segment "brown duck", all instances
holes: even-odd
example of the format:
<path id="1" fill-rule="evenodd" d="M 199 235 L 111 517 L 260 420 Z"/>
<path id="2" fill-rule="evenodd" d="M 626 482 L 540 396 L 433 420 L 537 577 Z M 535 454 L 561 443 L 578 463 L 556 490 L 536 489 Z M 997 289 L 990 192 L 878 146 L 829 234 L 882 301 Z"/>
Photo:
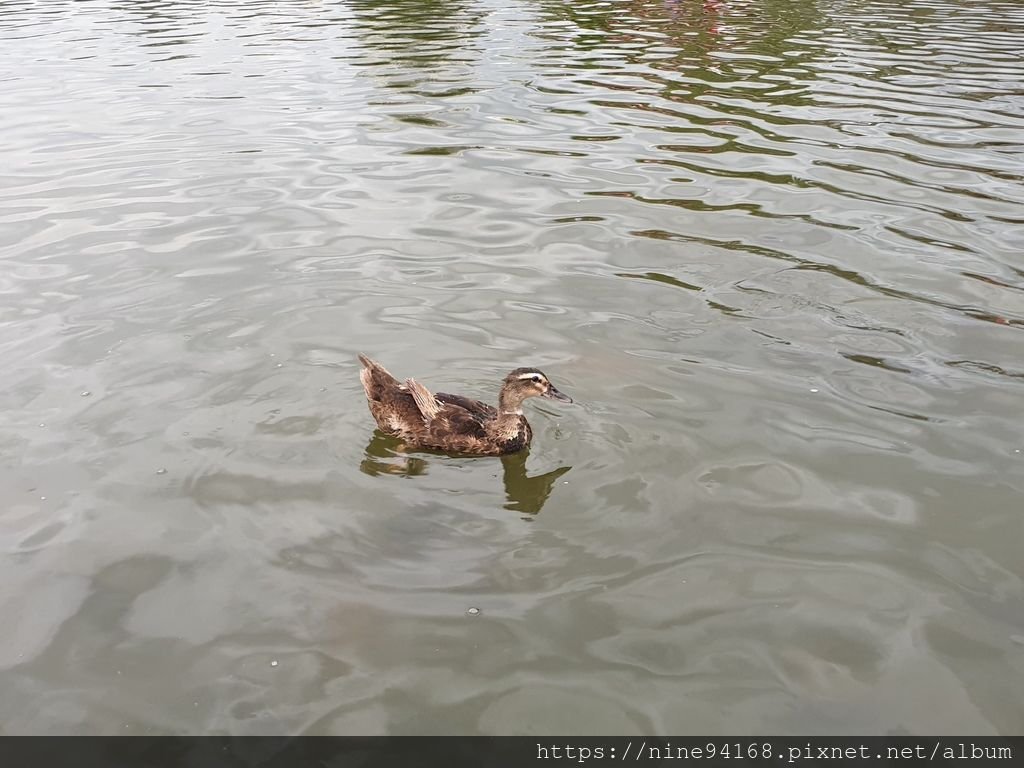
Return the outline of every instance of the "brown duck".
<path id="1" fill-rule="evenodd" d="M 532 431 L 522 411 L 522 402 L 528 398 L 538 396 L 571 403 L 571 399 L 555 388 L 544 373 L 535 368 L 516 368 L 505 377 L 499 395 L 497 408 L 463 396 L 441 393 L 434 394 L 421 384 L 411 378 L 402 383 L 377 362 L 359 354 L 362 367 L 360 378 L 366 394 L 370 411 L 382 431 L 400 437 L 410 446 L 450 452 L 480 455 L 502 455 L 518 452 L 530 444 Z"/>

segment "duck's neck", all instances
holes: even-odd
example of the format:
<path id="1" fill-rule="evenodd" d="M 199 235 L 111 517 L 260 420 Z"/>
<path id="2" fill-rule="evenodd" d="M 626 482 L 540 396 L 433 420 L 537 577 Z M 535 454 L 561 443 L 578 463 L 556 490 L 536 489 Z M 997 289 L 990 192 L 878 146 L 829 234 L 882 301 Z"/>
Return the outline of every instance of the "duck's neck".
<path id="1" fill-rule="evenodd" d="M 503 388 L 499 395 L 498 404 L 499 419 L 506 420 L 516 419 L 523 415 L 522 408 L 522 398 Z"/>
<path id="2" fill-rule="evenodd" d="M 489 428 L 492 435 L 503 444 L 508 452 L 518 450 L 529 443 L 530 437 L 530 430 L 522 411 L 522 397 L 503 389 L 499 395 L 498 410 L 498 415 Z"/>

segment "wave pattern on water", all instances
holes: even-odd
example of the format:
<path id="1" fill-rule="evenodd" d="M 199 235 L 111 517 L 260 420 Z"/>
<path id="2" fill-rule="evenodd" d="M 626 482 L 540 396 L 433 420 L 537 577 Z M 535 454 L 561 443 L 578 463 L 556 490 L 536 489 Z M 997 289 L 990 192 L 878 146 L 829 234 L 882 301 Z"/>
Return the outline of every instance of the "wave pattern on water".
<path id="1" fill-rule="evenodd" d="M 335 2 L 13 1 L 0 17 L 0 350 L 5 360 L 0 431 L 0 609 L 13 629 L 0 644 L 0 716 L 9 732 L 448 733 L 821 733 L 850 732 L 1015 733 L 1022 718 L 1024 573 L 1020 565 L 1024 290 L 1024 64 L 1024 9 L 1019 2 L 950 0 L 343 0 Z M 435 387 L 484 395 L 509 367 L 540 364 L 578 405 L 531 407 L 535 452 L 511 462 L 407 454 L 371 432 L 353 361 L 360 350 Z"/>

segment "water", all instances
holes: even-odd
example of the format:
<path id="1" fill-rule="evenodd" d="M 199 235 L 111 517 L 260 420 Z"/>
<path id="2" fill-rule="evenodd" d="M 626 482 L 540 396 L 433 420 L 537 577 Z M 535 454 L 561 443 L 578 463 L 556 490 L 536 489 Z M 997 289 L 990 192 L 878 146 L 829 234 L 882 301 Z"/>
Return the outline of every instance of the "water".
<path id="1" fill-rule="evenodd" d="M 115 2 L 5 2 L 0 20 L 0 344 L 4 365 L 0 425 L 0 718 L 5 733 L 603 733 L 653 734 L 1020 733 L 1024 724 L 1024 470 L 1020 416 L 1024 382 L 1024 141 L 1024 7 L 996 0 L 663 1 Z M 502 460 L 411 454 L 374 432 L 358 381 L 357 351 L 437 389 L 493 399 L 499 377 L 517 365 L 539 365 L 577 404 L 528 403 L 535 436 L 531 455 Z"/>

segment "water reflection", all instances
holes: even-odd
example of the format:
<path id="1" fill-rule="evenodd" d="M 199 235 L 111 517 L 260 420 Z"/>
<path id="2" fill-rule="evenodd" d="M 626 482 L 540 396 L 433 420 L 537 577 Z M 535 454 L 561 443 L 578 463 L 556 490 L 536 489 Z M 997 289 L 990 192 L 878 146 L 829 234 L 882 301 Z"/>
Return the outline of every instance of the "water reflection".
<path id="1" fill-rule="evenodd" d="M 1024 574 L 1018 546 L 1024 454 L 1020 433 L 1022 299 L 1020 109 L 1022 4 L 1009 0 L 600 0 L 249 2 L 55 0 L 2 4 L 0 52 L 4 183 L 0 188 L 4 354 L 0 540 L 0 609 L 13 629 L 0 643 L 0 716 L 8 732 L 290 733 L 715 732 L 1017 732 L 1023 719 Z M 397 440 L 370 434 L 358 382 L 335 378 L 357 348 L 479 382 L 511 360 L 563 363 L 567 387 L 591 405 L 549 414 L 536 452 L 497 460 L 403 452 Z"/>
<path id="2" fill-rule="evenodd" d="M 360 465 L 360 470 L 364 473 L 371 476 L 388 475 L 397 475 L 405 477 L 412 477 L 425 474 L 428 464 L 424 458 L 404 455 L 404 443 L 399 439 L 375 429 L 373 435 L 365 449 L 365 456 Z"/>
<path id="3" fill-rule="evenodd" d="M 572 467 L 566 466 L 535 476 L 528 476 L 526 472 L 526 463 L 529 453 L 528 449 L 515 454 L 502 457 L 504 486 L 507 502 L 504 508 L 521 512 L 528 515 L 535 515 L 539 513 L 547 501 L 556 480 L 569 471 Z"/>
<path id="4" fill-rule="evenodd" d="M 814 0 L 798 3 L 781 0 L 634 0 L 626 3 L 591 2 L 587 3 L 544 2 L 540 4 L 545 14 L 571 20 L 578 36 L 577 45 L 588 50 L 622 48 L 625 59 L 647 58 L 658 61 L 657 68 L 686 68 L 714 80 L 730 71 L 732 65 L 726 58 L 720 61 L 721 68 L 704 69 L 707 57 L 717 52 L 733 51 L 764 54 L 762 64 L 780 64 L 787 60 L 778 56 L 779 44 L 803 30 L 821 24 L 824 15 Z"/>
<path id="5" fill-rule="evenodd" d="M 570 470 L 571 466 L 563 466 L 551 471 L 531 476 L 527 474 L 526 466 L 530 451 L 527 449 L 516 454 L 500 457 L 502 468 L 502 479 L 506 500 L 504 507 L 530 517 L 538 515 L 547 502 L 556 481 Z M 406 454 L 404 442 L 376 429 L 365 449 L 365 456 L 360 463 L 360 470 L 369 476 L 392 475 L 413 477 L 426 474 L 429 464 L 426 458 Z M 483 463 L 495 462 L 494 457 L 483 457 L 474 460 Z M 444 461 L 443 454 L 436 454 L 438 461 Z"/>
<path id="6" fill-rule="evenodd" d="M 424 71 L 436 70 L 444 67 L 448 62 L 466 60 L 464 52 L 473 49 L 473 41 L 482 34 L 481 23 L 487 13 L 476 3 L 430 0 L 388 0 L 382 3 L 371 0 L 351 0 L 347 5 L 353 14 L 348 26 L 353 36 L 360 41 L 363 49 L 359 53 L 360 65 L 371 67 L 390 63 L 412 65 Z"/>

